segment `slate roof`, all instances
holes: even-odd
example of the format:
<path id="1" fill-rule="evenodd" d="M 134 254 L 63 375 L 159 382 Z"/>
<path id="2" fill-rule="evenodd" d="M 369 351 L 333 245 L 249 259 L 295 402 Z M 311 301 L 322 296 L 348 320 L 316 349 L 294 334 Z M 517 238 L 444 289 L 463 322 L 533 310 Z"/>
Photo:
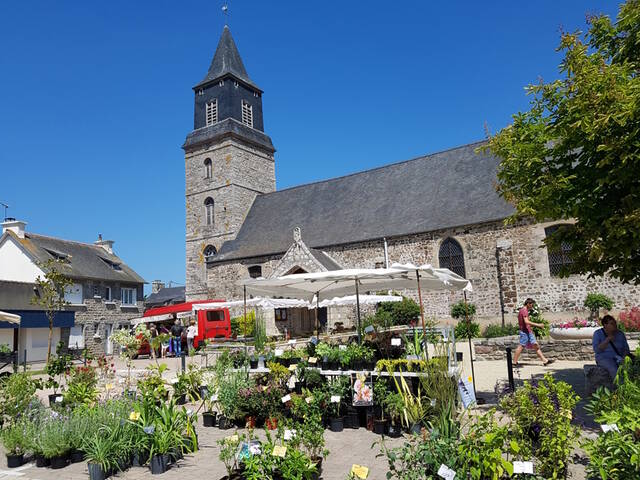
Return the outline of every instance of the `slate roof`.
<path id="1" fill-rule="evenodd" d="M 212 125 L 197 129 L 188 134 L 182 148 L 186 150 L 193 148 L 205 142 L 211 142 L 215 139 L 221 138 L 225 136 L 231 136 L 246 142 L 253 143 L 266 149 L 274 153 L 275 149 L 269 136 L 260 131 L 247 126 L 233 118 L 229 117 Z"/>
<path id="2" fill-rule="evenodd" d="M 166 287 L 161 289 L 157 292 L 153 293 L 146 297 L 145 302 L 144 302 L 147 307 L 164 305 L 170 303 L 181 303 L 185 302 L 185 286 L 180 286 L 178 287 Z"/>
<path id="3" fill-rule="evenodd" d="M 210 263 L 284 253 L 290 245 L 292 230 L 298 225 L 308 247 L 317 248 L 431 231 L 504 219 L 515 211 L 495 190 L 496 176 L 499 159 L 490 155 L 480 154 L 475 151 L 482 141 L 406 161 L 341 177 L 286 189 L 257 196 L 235 240 L 224 243 L 219 252 Z"/>
<path id="4" fill-rule="evenodd" d="M 215 53 L 208 71 L 204 79 L 193 88 L 195 89 L 222 77 L 228 74 L 232 75 L 239 80 L 260 91 L 259 87 L 251 81 L 247 73 L 235 43 L 232 37 L 229 27 L 225 25 L 222 33 Z"/>
<path id="5" fill-rule="evenodd" d="M 102 246 L 66 240 L 25 232 L 25 238 L 20 238 L 11 231 L 5 232 L 11 235 L 34 257 L 37 262 L 44 263 L 51 259 L 59 258 L 65 260 L 63 273 L 73 279 L 91 279 L 139 284 L 145 283 L 144 279 L 140 276 L 117 256 L 108 252 Z"/>
<path id="6" fill-rule="evenodd" d="M 0 280 L 0 310 L 42 310 L 42 307 L 31 303 L 34 293 L 35 283 L 16 282 Z"/>
<path id="7" fill-rule="evenodd" d="M 342 270 L 340 269 L 344 268 L 335 261 L 324 252 L 313 248 L 309 248 L 309 250 L 314 257 L 319 262 L 329 271 L 338 270 Z"/>

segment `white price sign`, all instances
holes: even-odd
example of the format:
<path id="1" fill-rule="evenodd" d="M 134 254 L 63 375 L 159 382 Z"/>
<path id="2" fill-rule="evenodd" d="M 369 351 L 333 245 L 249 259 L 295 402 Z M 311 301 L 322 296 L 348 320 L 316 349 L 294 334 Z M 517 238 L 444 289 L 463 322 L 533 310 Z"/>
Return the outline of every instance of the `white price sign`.
<path id="1" fill-rule="evenodd" d="M 529 474 L 533 474 L 534 473 L 533 468 L 533 463 L 530 461 L 514 461 L 513 464 L 513 473 Z"/>
<path id="2" fill-rule="evenodd" d="M 603 424 L 602 423 L 601 428 L 604 433 L 611 431 L 619 432 L 619 428 L 618 428 L 617 424 Z"/>
<path id="3" fill-rule="evenodd" d="M 282 356 L 284 352 L 283 353 L 283 349 L 275 349 L 274 354 L 277 358 L 278 357 Z"/>
<path id="4" fill-rule="evenodd" d="M 392 338 L 391 341 L 391 345 L 394 346 L 401 346 L 401 339 L 399 338 Z"/>
<path id="5" fill-rule="evenodd" d="M 440 477 L 446 480 L 452 480 L 455 478 L 456 472 L 447 466 L 443 464 L 442 464 L 439 469 L 437 473 Z"/>
<path id="6" fill-rule="evenodd" d="M 296 344 L 297 340 L 296 342 L 296 339 L 289 339 L 287 343 L 291 345 Z"/>
<path id="7" fill-rule="evenodd" d="M 342 350 L 346 350 L 347 348 L 347 346 L 345 345 L 339 345 L 339 349 Z"/>
<path id="8" fill-rule="evenodd" d="M 330 400 L 331 403 L 339 403 L 341 400 L 341 396 L 333 395 Z"/>
<path id="9" fill-rule="evenodd" d="M 214 402 L 218 400 L 218 396 L 217 394 L 213 394 L 212 396 L 211 394 L 210 401 Z"/>
<path id="10" fill-rule="evenodd" d="M 290 429 L 286 429 L 284 432 L 284 440 L 292 440 L 296 433 L 296 430 L 294 429 L 288 430 Z"/>
<path id="11" fill-rule="evenodd" d="M 292 395 L 288 394 L 281 398 L 282 403 L 287 403 L 285 402 L 291 401 L 291 396 Z"/>

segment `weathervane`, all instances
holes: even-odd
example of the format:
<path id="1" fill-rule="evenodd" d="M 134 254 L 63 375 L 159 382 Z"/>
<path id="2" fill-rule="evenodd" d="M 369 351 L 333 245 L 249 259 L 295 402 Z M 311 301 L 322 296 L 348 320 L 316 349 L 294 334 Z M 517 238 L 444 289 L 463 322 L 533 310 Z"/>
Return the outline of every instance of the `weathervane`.
<path id="1" fill-rule="evenodd" d="M 228 3 L 226 0 L 221 8 L 225 19 L 225 24 L 228 25 L 229 14 L 229 10 Z"/>

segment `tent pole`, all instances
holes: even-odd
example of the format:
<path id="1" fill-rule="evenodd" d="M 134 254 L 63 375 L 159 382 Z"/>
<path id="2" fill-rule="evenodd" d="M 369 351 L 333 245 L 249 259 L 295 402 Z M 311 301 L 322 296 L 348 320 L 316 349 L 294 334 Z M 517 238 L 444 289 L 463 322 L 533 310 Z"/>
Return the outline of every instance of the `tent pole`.
<path id="1" fill-rule="evenodd" d="M 316 299 L 315 320 L 315 326 L 316 334 L 318 338 L 320 337 L 319 322 L 319 292 L 316 292 Z"/>
<path id="2" fill-rule="evenodd" d="M 357 314 L 357 334 L 358 344 L 361 344 L 361 340 L 360 323 L 361 325 L 360 312 L 359 291 L 358 281 L 356 278 L 355 283 L 356 298 Z"/>
<path id="3" fill-rule="evenodd" d="M 473 357 L 472 346 L 471 335 L 468 335 L 469 350 L 472 375 L 474 394 L 477 400 L 476 383 L 474 369 L 474 361 Z M 467 302 L 466 291 L 463 291 L 464 300 L 465 308 L 465 320 L 467 324 L 467 332 L 471 332 L 470 323 L 470 319 L 468 315 L 468 306 Z"/>
<path id="4" fill-rule="evenodd" d="M 245 354 L 247 353 L 247 349 L 246 330 L 247 314 L 246 293 L 246 285 L 243 285 L 243 312 L 244 316 L 243 321 L 245 327 L 244 328 L 244 338 Z"/>
<path id="5" fill-rule="evenodd" d="M 423 333 L 423 341 L 425 352 L 425 356 L 428 361 L 428 351 L 427 338 L 425 322 L 424 315 L 423 303 L 421 294 L 420 277 L 419 272 L 420 271 L 416 270 L 416 274 L 418 290 L 419 301 L 421 318 Z"/>

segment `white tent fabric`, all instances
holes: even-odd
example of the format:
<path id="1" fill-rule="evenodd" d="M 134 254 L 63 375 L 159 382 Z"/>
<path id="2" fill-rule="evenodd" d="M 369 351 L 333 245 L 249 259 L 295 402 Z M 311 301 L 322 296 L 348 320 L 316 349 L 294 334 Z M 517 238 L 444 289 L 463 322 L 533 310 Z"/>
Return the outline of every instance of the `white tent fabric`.
<path id="1" fill-rule="evenodd" d="M 429 290 L 440 290 L 444 289 L 451 290 L 464 290 L 469 292 L 473 291 L 472 286 L 470 281 L 451 271 L 445 268 L 437 268 L 433 267 L 429 264 L 425 264 L 418 266 L 411 263 L 403 264 L 397 263 L 393 263 L 391 268 L 404 271 L 413 272 L 418 272 L 420 275 L 420 285 L 425 287 Z M 441 287 L 435 288 L 437 282 L 441 282 Z"/>
<path id="2" fill-rule="evenodd" d="M 329 299 L 321 300 L 319 304 L 320 308 L 354 305 L 357 303 L 357 299 L 355 295 L 348 295 L 350 296 L 336 297 Z M 359 300 L 360 304 L 376 304 L 382 302 L 401 302 L 403 297 L 395 295 L 360 295 Z M 316 303 L 312 302 L 310 306 L 311 309 L 316 308 Z"/>
<path id="3" fill-rule="evenodd" d="M 135 327 L 139 324 L 144 323 L 153 323 L 151 322 L 170 320 L 174 318 L 173 313 L 167 313 L 169 314 L 164 314 L 152 316 L 135 318 L 130 320 L 131 325 Z"/>
<path id="4" fill-rule="evenodd" d="M 248 307 L 253 307 L 253 306 L 267 309 L 284 308 L 307 308 L 310 304 L 304 300 L 284 298 L 285 299 L 272 298 L 258 297 L 245 300 Z M 214 302 L 198 304 L 193 304 L 192 307 L 193 311 L 202 310 L 206 310 L 214 308 L 228 308 L 241 307 L 245 304 L 243 300 L 237 300 L 239 301 L 218 302 Z"/>
<path id="5" fill-rule="evenodd" d="M 7 322 L 13 324 L 20 325 L 21 317 L 18 315 L 0 311 L 0 321 Z"/>

